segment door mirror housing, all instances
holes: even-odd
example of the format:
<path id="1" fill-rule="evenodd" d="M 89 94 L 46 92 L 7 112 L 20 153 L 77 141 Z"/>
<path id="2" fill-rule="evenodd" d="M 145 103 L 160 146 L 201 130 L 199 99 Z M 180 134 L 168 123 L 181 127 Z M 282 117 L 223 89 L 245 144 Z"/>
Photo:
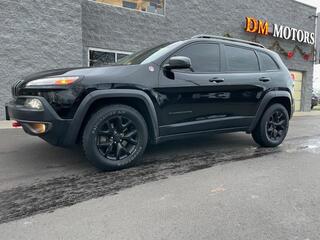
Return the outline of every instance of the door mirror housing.
<path id="1" fill-rule="evenodd" d="M 165 65 L 166 70 L 179 69 L 191 69 L 191 59 L 187 57 L 181 56 L 175 56 L 170 58 L 168 64 Z"/>

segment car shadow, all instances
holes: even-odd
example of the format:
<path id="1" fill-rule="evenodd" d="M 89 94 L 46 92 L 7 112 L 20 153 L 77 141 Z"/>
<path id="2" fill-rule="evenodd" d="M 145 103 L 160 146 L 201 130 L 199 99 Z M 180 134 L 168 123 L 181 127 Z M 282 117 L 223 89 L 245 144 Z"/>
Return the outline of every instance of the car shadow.
<path id="1" fill-rule="evenodd" d="M 72 148 L 65 148 L 53 146 L 47 143 L 43 140 L 39 138 L 26 135 L 21 129 L 11 130 L 1 130 L 1 137 L 6 136 L 6 141 L 1 140 L 4 145 L 0 146 L 1 162 L 6 165 L 7 171 L 16 171 L 22 174 L 25 172 L 36 175 L 40 172 L 44 173 L 47 171 L 54 172 L 56 171 L 58 175 L 74 173 L 81 171 L 100 172 L 96 169 L 87 161 L 81 146 L 77 146 Z M 231 151 L 241 151 L 241 149 L 256 146 L 249 135 L 242 133 L 232 133 L 230 134 L 224 134 L 208 136 L 202 136 L 165 142 L 157 145 L 148 145 L 142 161 L 139 166 L 143 165 L 144 163 L 161 162 L 161 159 L 174 159 L 191 154 L 195 155 L 207 152 L 218 152 L 226 154 Z"/>

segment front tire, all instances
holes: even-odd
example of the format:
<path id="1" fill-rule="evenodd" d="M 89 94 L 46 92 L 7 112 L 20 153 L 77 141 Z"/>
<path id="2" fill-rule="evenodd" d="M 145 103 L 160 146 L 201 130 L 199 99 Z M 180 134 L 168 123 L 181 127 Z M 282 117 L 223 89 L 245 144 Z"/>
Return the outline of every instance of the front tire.
<path id="1" fill-rule="evenodd" d="M 101 109 L 92 115 L 85 128 L 83 135 L 83 149 L 89 161 L 98 168 L 102 170 L 116 170 L 125 168 L 134 165 L 141 159 L 146 147 L 148 139 L 148 133 L 147 126 L 144 119 L 139 112 L 130 106 L 122 105 L 111 105 Z"/>
<path id="2" fill-rule="evenodd" d="M 287 134 L 289 125 L 289 117 L 287 109 L 283 105 L 279 104 L 273 104 L 267 109 L 256 127 L 252 133 L 252 136 L 256 143 L 263 147 L 275 147 L 281 144 L 285 138 Z"/>

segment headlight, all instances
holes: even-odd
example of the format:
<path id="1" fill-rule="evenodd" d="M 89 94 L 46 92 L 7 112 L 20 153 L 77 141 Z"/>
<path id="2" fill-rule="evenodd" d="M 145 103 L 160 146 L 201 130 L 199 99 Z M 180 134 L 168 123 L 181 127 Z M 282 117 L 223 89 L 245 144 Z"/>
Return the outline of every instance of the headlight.
<path id="1" fill-rule="evenodd" d="M 24 106 L 31 109 L 39 110 L 43 110 L 43 106 L 42 102 L 38 99 L 34 98 L 29 98 L 31 99 L 26 99 L 24 103 Z"/>
<path id="2" fill-rule="evenodd" d="M 73 83 L 80 78 L 78 77 L 54 77 L 50 78 L 47 78 L 39 79 L 31 81 L 26 84 L 27 88 L 29 86 L 45 86 L 49 85 L 56 86 L 64 86 L 69 85 Z"/>

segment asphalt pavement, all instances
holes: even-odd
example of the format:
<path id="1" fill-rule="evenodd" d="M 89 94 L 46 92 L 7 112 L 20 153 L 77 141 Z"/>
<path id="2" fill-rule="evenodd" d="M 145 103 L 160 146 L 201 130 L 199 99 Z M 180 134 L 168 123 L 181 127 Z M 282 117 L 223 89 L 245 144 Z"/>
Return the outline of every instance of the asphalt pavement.
<path id="1" fill-rule="evenodd" d="M 291 122 L 289 134 L 286 140 L 280 147 L 271 149 L 258 147 L 248 134 L 240 133 L 226 134 L 168 142 L 157 146 L 149 146 L 143 161 L 139 166 L 121 171 L 104 173 L 97 170 L 87 163 L 80 148 L 66 149 L 51 146 L 39 139 L 27 135 L 20 129 L 0 129 L 0 227 L 1 239 L 44 239 L 85 239 L 311 239 L 320 239 L 320 116 L 307 117 L 295 117 Z"/>

